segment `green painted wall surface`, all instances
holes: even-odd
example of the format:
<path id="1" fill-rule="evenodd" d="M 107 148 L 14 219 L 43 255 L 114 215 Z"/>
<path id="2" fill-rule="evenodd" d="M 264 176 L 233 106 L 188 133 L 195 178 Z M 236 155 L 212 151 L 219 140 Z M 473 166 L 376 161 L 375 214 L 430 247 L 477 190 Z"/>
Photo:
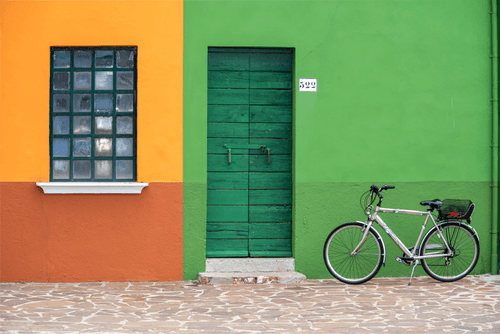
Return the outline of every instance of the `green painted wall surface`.
<path id="1" fill-rule="evenodd" d="M 323 243 L 329 233 L 341 223 L 366 219 L 359 204 L 359 196 L 369 188 L 369 183 L 347 183 L 299 183 L 296 188 L 297 197 L 296 204 L 296 218 L 294 222 L 295 233 L 301 237 L 295 240 L 296 270 L 305 274 L 308 278 L 331 277 L 324 264 L 322 256 Z M 397 188 L 387 191 L 384 196 L 384 207 L 419 210 L 426 209 L 418 204 L 422 200 L 431 200 L 435 198 L 469 198 L 476 203 L 486 203 L 478 205 L 473 215 L 472 224 L 479 235 L 481 251 L 479 260 L 473 273 L 486 273 L 490 271 L 489 263 L 490 255 L 490 210 L 489 203 L 491 198 L 489 182 L 388 182 Z M 422 216 L 383 213 L 380 216 L 409 248 L 414 246 L 424 220 Z M 386 264 L 376 276 L 410 276 L 411 268 L 395 261 L 396 256 L 401 256 L 402 252 L 378 225 L 377 229 L 383 237 L 387 249 Z M 415 271 L 415 275 L 420 276 L 427 275 L 419 265 Z M 426 230 L 430 229 L 431 222 Z"/>
<path id="2" fill-rule="evenodd" d="M 333 228 L 341 223 L 364 218 L 359 206 L 359 197 L 372 183 L 396 185 L 383 202 L 390 207 L 419 209 L 418 201 L 437 198 L 470 198 L 478 205 L 473 222 L 481 237 L 481 258 L 474 273 L 488 273 L 490 216 L 491 132 L 491 81 L 489 0 L 374 0 L 285 1 L 185 1 L 184 68 L 184 279 L 195 279 L 197 273 L 204 270 L 205 249 L 207 73 L 207 50 L 209 46 L 274 47 L 295 47 L 294 90 L 294 234 L 293 250 L 297 269 L 309 278 L 329 278 L 322 259 L 322 242 Z M 387 220 L 404 242 L 413 243 L 419 228 L 412 217 L 387 216 Z M 410 275 L 410 268 L 393 261 L 400 252 L 384 234 L 388 249 L 387 266 L 380 271 L 379 276 Z M 318 78 L 318 92 L 298 92 L 298 78 Z"/>

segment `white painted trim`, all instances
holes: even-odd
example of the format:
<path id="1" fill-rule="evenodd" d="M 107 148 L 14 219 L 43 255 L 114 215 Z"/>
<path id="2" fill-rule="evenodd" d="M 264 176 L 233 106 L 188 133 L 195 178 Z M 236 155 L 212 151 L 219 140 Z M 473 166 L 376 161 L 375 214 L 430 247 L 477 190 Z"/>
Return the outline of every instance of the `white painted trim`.
<path id="1" fill-rule="evenodd" d="M 149 185 L 147 182 L 37 182 L 36 185 L 42 188 L 45 194 L 140 194 L 143 188 Z"/>

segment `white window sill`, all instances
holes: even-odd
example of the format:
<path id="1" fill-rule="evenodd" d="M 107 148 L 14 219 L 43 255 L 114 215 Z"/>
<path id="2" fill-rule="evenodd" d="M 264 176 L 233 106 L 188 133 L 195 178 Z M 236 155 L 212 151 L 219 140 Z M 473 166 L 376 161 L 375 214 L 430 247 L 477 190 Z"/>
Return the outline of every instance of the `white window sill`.
<path id="1" fill-rule="evenodd" d="M 149 185 L 148 183 L 144 182 L 37 182 L 36 185 L 42 188 L 45 194 L 140 194 L 143 188 Z"/>

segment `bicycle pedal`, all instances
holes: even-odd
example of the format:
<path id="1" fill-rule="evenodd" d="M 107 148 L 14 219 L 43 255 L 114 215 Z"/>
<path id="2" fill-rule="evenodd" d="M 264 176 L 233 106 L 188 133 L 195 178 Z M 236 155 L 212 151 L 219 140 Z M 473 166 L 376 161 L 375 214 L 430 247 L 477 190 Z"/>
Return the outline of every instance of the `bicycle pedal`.
<path id="1" fill-rule="evenodd" d="M 410 261 L 405 260 L 400 257 L 396 257 L 396 261 L 404 264 L 408 266 L 411 266 L 413 263 L 413 261 L 410 262 Z"/>

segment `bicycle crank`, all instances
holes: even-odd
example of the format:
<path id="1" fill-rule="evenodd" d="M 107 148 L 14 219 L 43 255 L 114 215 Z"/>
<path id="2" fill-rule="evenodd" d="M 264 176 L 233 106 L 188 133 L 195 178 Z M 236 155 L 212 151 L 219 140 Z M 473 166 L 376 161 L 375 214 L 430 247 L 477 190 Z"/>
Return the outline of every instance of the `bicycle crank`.
<path id="1" fill-rule="evenodd" d="M 408 266 L 416 265 L 415 264 L 415 260 L 411 260 L 403 253 L 401 257 L 396 257 L 396 261 L 404 264 Z M 410 248 L 408 249 L 411 253 L 414 247 L 410 247 Z M 417 251 L 418 253 L 418 248 Z"/>
<path id="2" fill-rule="evenodd" d="M 416 260 L 408 260 L 405 258 L 400 257 L 396 257 L 396 261 L 404 264 L 408 266 L 410 266 L 414 265 L 415 261 Z"/>

